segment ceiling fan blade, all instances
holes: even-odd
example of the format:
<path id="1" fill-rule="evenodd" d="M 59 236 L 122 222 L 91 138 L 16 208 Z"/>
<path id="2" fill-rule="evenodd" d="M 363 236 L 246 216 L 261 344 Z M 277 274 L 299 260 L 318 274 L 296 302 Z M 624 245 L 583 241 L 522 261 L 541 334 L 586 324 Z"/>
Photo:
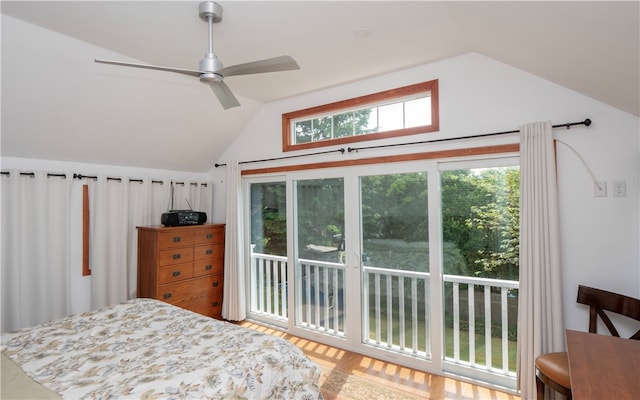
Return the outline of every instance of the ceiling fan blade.
<path id="1" fill-rule="evenodd" d="M 210 85 L 214 93 L 225 110 L 234 107 L 240 106 L 239 102 L 230 89 L 223 81 L 218 82 L 212 82 Z"/>
<path id="2" fill-rule="evenodd" d="M 225 77 L 230 76 L 252 74 L 283 71 L 300 69 L 300 68 L 296 61 L 291 56 L 281 56 L 278 57 L 235 65 L 217 70 L 216 73 Z"/>
<path id="3" fill-rule="evenodd" d="M 139 68 L 157 70 L 179 73 L 198 77 L 202 74 L 200 71 L 191 70 L 175 68 L 143 64 L 115 61 L 99 59 L 95 59 L 95 63 L 99 63 Z"/>

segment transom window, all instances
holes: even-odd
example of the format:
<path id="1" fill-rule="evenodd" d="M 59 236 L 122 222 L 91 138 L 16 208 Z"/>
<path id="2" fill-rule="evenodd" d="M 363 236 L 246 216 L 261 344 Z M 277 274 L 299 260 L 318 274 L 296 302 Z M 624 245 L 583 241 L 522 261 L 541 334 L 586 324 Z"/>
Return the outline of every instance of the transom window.
<path id="1" fill-rule="evenodd" d="M 425 82 L 311 108 L 283 114 L 283 151 L 289 151 L 400 136 L 439 131 L 438 106 L 438 80 Z"/>

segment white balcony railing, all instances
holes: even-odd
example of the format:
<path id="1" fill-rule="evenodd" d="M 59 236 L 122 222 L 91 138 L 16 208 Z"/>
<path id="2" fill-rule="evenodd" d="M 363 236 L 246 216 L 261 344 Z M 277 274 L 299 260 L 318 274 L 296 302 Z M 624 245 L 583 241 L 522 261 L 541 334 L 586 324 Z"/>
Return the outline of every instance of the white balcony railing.
<path id="1" fill-rule="evenodd" d="M 250 279 L 250 296 L 251 312 L 277 320 L 285 320 L 288 318 L 287 305 L 287 261 L 286 257 L 255 253 L 252 252 L 251 256 Z"/>
<path id="2" fill-rule="evenodd" d="M 485 370 L 500 375 L 511 377 L 515 377 L 515 353 L 517 314 L 517 290 L 519 286 L 519 281 L 493 279 L 451 275 L 444 275 L 445 301 L 445 318 L 449 317 L 452 321 L 446 321 L 452 325 L 452 332 L 450 336 L 445 335 L 445 341 L 452 342 L 453 350 L 445 353 L 445 360 L 458 364 Z M 496 344 L 500 347 L 499 351 L 493 351 Z M 465 346 L 465 353 L 461 351 L 463 342 Z M 483 352 L 483 360 L 478 356 Z M 500 356 L 498 360 L 494 359 L 496 355 Z"/>
<path id="3" fill-rule="evenodd" d="M 515 331 L 518 281 L 512 281 L 451 275 L 444 275 L 445 362 L 478 369 L 511 378 L 515 376 Z M 429 273 L 415 272 L 363 266 L 363 338 L 367 344 L 416 357 L 427 358 L 431 357 Z M 299 281 L 295 288 L 300 307 L 296 307 L 296 325 L 338 336 L 345 334 L 344 311 L 345 265 L 338 263 L 300 259 L 296 271 Z M 251 313 L 278 320 L 287 320 L 287 257 L 251 253 Z"/>
<path id="4" fill-rule="evenodd" d="M 296 272 L 301 284 L 296 284 L 296 293 L 301 307 L 296 308 L 296 323 L 301 326 L 337 336 L 343 336 L 345 332 L 344 307 L 345 265 L 340 263 L 303 259 L 299 259 Z"/>

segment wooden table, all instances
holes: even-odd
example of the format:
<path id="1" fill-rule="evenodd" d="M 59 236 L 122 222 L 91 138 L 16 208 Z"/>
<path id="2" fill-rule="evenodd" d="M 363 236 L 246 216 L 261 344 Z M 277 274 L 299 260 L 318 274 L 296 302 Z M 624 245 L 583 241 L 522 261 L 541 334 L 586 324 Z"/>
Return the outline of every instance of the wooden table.
<path id="1" fill-rule="evenodd" d="M 607 399 L 640 399 L 640 341 L 590 333 L 566 330 L 566 335 L 571 383 L 573 400 Z"/>

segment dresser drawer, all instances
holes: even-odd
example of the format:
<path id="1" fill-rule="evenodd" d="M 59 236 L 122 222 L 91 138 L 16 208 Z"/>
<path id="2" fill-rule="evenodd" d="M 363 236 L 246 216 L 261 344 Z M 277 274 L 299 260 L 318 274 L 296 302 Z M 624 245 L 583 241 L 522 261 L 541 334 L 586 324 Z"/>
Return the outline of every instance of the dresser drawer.
<path id="1" fill-rule="evenodd" d="M 182 307 L 190 310 L 207 316 L 220 318 L 222 309 L 222 297 L 220 291 L 220 295 L 216 294 L 193 299 L 179 305 Z"/>
<path id="2" fill-rule="evenodd" d="M 199 245 L 194 247 L 194 260 L 202 260 L 209 259 L 219 261 L 223 261 L 224 245 L 222 244 L 211 244 L 207 245 Z"/>
<path id="3" fill-rule="evenodd" d="M 173 231 L 163 231 L 158 233 L 158 245 L 160 250 L 171 248 L 179 247 L 192 246 L 195 242 L 196 232 L 189 230 L 175 230 Z"/>
<path id="4" fill-rule="evenodd" d="M 209 295 L 222 290 L 223 283 L 222 280 L 222 275 L 212 275 L 199 278 L 160 286 L 156 298 L 175 305 L 180 305 L 195 298 Z"/>
<path id="5" fill-rule="evenodd" d="M 193 262 L 193 276 L 202 276 L 206 275 L 219 274 L 223 273 L 223 267 L 222 263 L 211 260 L 198 260 Z"/>
<path id="6" fill-rule="evenodd" d="M 186 263 L 184 264 L 179 264 L 162 267 L 158 268 L 158 284 L 162 285 L 179 281 L 191 278 L 194 276 L 194 272 L 193 263 Z"/>
<path id="7" fill-rule="evenodd" d="M 198 231 L 195 236 L 195 244 L 224 243 L 224 228 L 218 227 L 207 227 L 199 230 Z"/>
<path id="8" fill-rule="evenodd" d="M 160 251 L 158 256 L 159 266 L 163 266 L 186 263 L 193 261 L 193 250 L 192 246 L 187 248 L 180 248 L 164 250 Z"/>

